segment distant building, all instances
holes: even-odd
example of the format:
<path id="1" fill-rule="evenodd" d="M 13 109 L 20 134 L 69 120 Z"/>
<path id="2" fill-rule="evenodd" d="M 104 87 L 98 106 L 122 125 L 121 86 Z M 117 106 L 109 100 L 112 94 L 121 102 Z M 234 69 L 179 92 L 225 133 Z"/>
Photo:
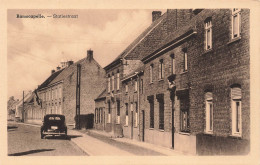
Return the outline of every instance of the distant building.
<path id="1" fill-rule="evenodd" d="M 61 68 L 57 68 L 57 71 L 52 71 L 52 75 L 42 84 L 41 84 L 37 90 L 37 94 L 38 94 L 41 101 L 42 107 L 42 111 L 44 111 L 44 114 L 61 114 L 65 115 L 67 124 L 75 126 L 76 108 L 76 102 L 77 100 L 80 110 L 80 115 L 84 115 L 91 114 L 94 116 L 95 103 L 94 100 L 105 87 L 105 72 L 101 66 L 93 59 L 93 50 L 87 50 L 87 57 L 82 59 L 75 63 L 68 61 L 67 67 Z M 76 96 L 77 92 L 76 89 L 78 89 L 78 96 Z"/>

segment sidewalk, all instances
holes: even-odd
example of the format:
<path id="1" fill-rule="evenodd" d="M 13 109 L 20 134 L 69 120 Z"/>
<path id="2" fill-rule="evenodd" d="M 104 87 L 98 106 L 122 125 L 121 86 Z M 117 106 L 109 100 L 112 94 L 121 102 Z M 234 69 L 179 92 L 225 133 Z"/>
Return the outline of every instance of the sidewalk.
<path id="1" fill-rule="evenodd" d="M 191 156 L 190 154 L 184 153 L 177 151 L 174 150 L 169 148 L 164 147 L 149 143 L 138 141 L 133 139 L 125 138 L 113 138 L 115 140 L 119 142 L 127 143 L 133 145 L 137 146 L 151 150 L 152 150 L 167 156 L 186 156 Z M 110 137 L 111 139 L 111 135 L 110 134 L 103 131 L 93 130 L 92 129 L 87 131 L 98 134 L 103 136 Z"/>
<path id="2" fill-rule="evenodd" d="M 107 138 L 111 138 L 117 142 L 120 142 L 129 145 L 135 146 L 154 151 L 161 154 L 161 155 L 172 156 L 181 156 L 190 155 L 188 154 L 179 152 L 172 149 L 152 144 L 126 138 L 112 138 L 112 135 L 103 131 L 100 131 L 91 129 L 85 130 L 88 132 L 83 133 L 84 131 L 80 130 L 82 131 L 72 129 L 68 129 L 68 136 L 72 142 L 82 149 L 86 153 L 91 156 L 132 156 L 136 155 L 136 154 L 128 152 L 121 148 L 121 149 L 108 143 L 102 141 L 96 138 L 86 134 L 90 132 L 94 134 L 100 135 Z M 17 123 L 17 124 L 21 124 L 39 127 L 41 126 L 38 124 L 21 123 Z"/>

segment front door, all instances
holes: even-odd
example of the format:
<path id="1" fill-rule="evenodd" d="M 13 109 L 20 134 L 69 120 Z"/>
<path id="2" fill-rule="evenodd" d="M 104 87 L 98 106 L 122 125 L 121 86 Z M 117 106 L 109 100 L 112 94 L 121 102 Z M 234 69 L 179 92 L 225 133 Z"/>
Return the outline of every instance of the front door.
<path id="1" fill-rule="evenodd" d="M 133 111 L 131 111 L 131 139 L 133 139 Z"/>

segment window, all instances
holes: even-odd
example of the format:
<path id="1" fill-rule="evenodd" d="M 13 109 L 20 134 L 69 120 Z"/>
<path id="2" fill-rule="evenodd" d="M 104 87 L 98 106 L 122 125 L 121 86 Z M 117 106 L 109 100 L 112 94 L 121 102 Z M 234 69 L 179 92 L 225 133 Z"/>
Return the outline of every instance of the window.
<path id="1" fill-rule="evenodd" d="M 97 111 L 98 109 L 96 107 L 95 112 L 95 123 L 97 123 L 97 116 L 98 118 Z"/>
<path id="2" fill-rule="evenodd" d="M 126 82 L 125 89 L 127 91 L 125 91 L 127 95 L 128 91 L 128 84 Z"/>
<path id="3" fill-rule="evenodd" d="M 110 78 L 109 76 L 107 82 L 108 80 L 108 88 L 107 86 L 108 90 L 108 94 L 110 91 L 110 85 L 111 87 L 110 82 Z"/>
<path id="4" fill-rule="evenodd" d="M 150 65 L 150 83 L 154 82 L 153 81 L 153 65 L 154 64 Z"/>
<path id="5" fill-rule="evenodd" d="M 163 98 L 159 98 L 161 99 L 158 99 L 159 103 L 159 129 L 164 130 L 164 102 Z"/>
<path id="6" fill-rule="evenodd" d="M 148 95 L 148 99 L 150 106 L 150 128 L 154 128 L 154 99 L 153 95 L 149 96 Z"/>
<path id="7" fill-rule="evenodd" d="M 159 65 L 159 80 L 160 80 L 164 78 L 164 68 L 163 59 L 161 59 Z"/>
<path id="8" fill-rule="evenodd" d="M 175 74 L 175 58 L 173 53 L 171 56 L 171 73 L 174 74 Z"/>
<path id="9" fill-rule="evenodd" d="M 213 133 L 213 105 L 212 101 L 213 99 L 212 94 L 211 92 L 207 92 L 205 95 L 206 105 L 205 104 L 206 108 L 206 123 L 205 132 L 208 133 Z"/>
<path id="10" fill-rule="evenodd" d="M 185 96 L 181 98 L 180 101 L 180 105 L 181 115 L 180 113 L 181 120 L 181 124 L 180 122 L 181 128 L 181 132 L 189 132 L 189 126 L 190 128 L 189 121 L 189 101 L 187 97 L 189 96 Z"/>
<path id="11" fill-rule="evenodd" d="M 183 51 L 183 65 L 184 63 L 183 68 L 183 72 L 186 72 L 188 70 L 188 66 L 187 55 L 187 51 Z"/>
<path id="12" fill-rule="evenodd" d="M 135 117 L 135 127 L 139 126 L 138 125 L 138 103 L 136 101 L 135 106 L 136 104 Z"/>
<path id="13" fill-rule="evenodd" d="M 205 50 L 208 50 L 212 48 L 212 20 L 211 18 L 207 18 L 205 21 Z"/>
<path id="14" fill-rule="evenodd" d="M 232 116 L 232 135 L 235 136 L 241 136 L 242 131 L 241 116 L 241 99 L 242 95 L 241 92 L 241 88 L 239 87 L 233 87 L 231 90 L 231 98 Z"/>
<path id="15" fill-rule="evenodd" d="M 134 85 L 135 87 L 134 88 L 136 93 L 138 88 L 137 86 L 138 84 L 137 85 L 137 80 L 135 80 Z"/>
<path id="16" fill-rule="evenodd" d="M 117 124 L 120 124 L 120 101 L 118 99 L 117 104 Z"/>
<path id="17" fill-rule="evenodd" d="M 114 91 L 115 84 L 114 79 L 114 75 L 112 75 L 112 91 Z"/>
<path id="18" fill-rule="evenodd" d="M 240 37 L 241 29 L 241 9 L 235 8 L 233 9 L 232 10 L 232 39 L 239 37 Z"/>
<path id="19" fill-rule="evenodd" d="M 125 125 L 128 126 L 128 103 L 125 104 L 126 108 L 126 112 Z"/>
<path id="20" fill-rule="evenodd" d="M 120 75 L 118 71 L 117 76 L 117 90 L 119 90 L 120 80 Z"/>
<path id="21" fill-rule="evenodd" d="M 112 103 L 108 102 L 108 121 L 107 119 L 108 123 L 111 123 L 111 104 Z"/>
<path id="22" fill-rule="evenodd" d="M 99 108 L 99 123 L 102 123 L 102 116 L 103 112 L 102 108 Z"/>

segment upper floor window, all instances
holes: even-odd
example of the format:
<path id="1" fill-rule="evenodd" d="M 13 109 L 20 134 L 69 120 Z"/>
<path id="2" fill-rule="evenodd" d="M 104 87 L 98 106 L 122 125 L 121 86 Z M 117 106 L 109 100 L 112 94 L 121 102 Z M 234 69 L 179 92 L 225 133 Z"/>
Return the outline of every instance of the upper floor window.
<path id="1" fill-rule="evenodd" d="M 183 72 L 186 72 L 188 69 L 188 65 L 187 52 L 186 50 L 183 50 Z"/>
<path id="2" fill-rule="evenodd" d="M 137 87 L 138 89 L 137 84 L 137 80 L 135 80 L 134 83 L 134 89 L 136 93 L 137 91 Z"/>
<path id="3" fill-rule="evenodd" d="M 154 82 L 153 81 L 153 64 L 151 64 L 150 67 L 150 76 L 149 74 L 150 78 L 150 83 Z"/>
<path id="4" fill-rule="evenodd" d="M 242 98 L 241 88 L 239 87 L 233 87 L 231 90 L 231 100 L 232 116 L 232 135 L 235 136 L 241 136 L 242 132 L 242 125 L 241 118 L 242 120 L 241 113 L 241 96 Z"/>
<path id="5" fill-rule="evenodd" d="M 174 74 L 175 74 L 175 58 L 173 53 L 171 56 L 171 73 Z"/>
<path id="6" fill-rule="evenodd" d="M 205 50 L 208 50 L 212 48 L 212 20 L 211 18 L 207 18 L 205 21 Z"/>
<path id="7" fill-rule="evenodd" d="M 128 93 L 128 83 L 126 83 L 125 86 L 125 92 Z"/>
<path id="8" fill-rule="evenodd" d="M 205 95 L 206 105 L 206 123 L 205 132 L 208 133 L 213 133 L 213 105 L 212 101 L 213 99 L 212 94 L 211 92 L 207 92 Z"/>
<path id="9" fill-rule="evenodd" d="M 241 31 L 241 9 L 235 8 L 233 9 L 232 10 L 232 39 L 239 37 L 240 37 Z"/>
<path id="10" fill-rule="evenodd" d="M 112 75 L 112 91 L 114 91 L 115 84 L 114 79 L 114 75 Z"/>
<path id="11" fill-rule="evenodd" d="M 164 78 L 164 66 L 163 59 L 161 59 L 159 65 L 159 80 Z"/>
<path id="12" fill-rule="evenodd" d="M 120 80 L 120 76 L 119 71 L 116 76 L 118 77 L 116 77 L 117 79 L 117 90 L 119 90 Z"/>
<path id="13" fill-rule="evenodd" d="M 143 79 L 141 79 L 140 82 L 140 93 L 143 94 Z"/>
<path id="14" fill-rule="evenodd" d="M 108 89 L 108 94 L 110 91 L 110 85 L 111 87 L 110 80 L 110 75 L 107 80 L 108 84 L 107 82 L 108 86 L 107 87 Z"/>

